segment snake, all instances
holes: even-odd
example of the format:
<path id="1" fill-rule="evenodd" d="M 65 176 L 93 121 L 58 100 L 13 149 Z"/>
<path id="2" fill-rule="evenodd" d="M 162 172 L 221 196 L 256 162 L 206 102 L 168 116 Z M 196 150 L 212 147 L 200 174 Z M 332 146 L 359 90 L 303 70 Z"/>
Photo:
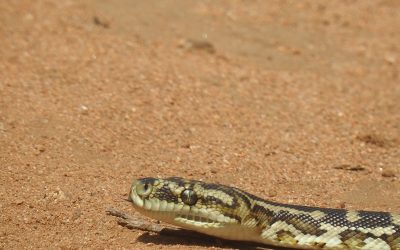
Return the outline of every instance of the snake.
<path id="1" fill-rule="evenodd" d="M 138 212 L 148 217 L 186 229 L 223 239 L 254 242 L 271 246 L 295 249 L 330 249 L 391 250 L 400 250 L 400 214 L 378 211 L 360 211 L 337 208 L 326 208 L 280 203 L 263 199 L 240 189 L 234 187 L 177 177 L 161 178 L 146 177 L 134 180 L 131 186 L 128 198 Z"/>

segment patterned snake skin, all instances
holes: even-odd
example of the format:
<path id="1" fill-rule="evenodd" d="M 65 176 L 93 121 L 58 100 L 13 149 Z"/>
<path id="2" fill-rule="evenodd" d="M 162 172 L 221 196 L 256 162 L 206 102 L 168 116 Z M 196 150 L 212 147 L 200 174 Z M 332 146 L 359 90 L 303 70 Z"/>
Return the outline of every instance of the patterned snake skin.
<path id="1" fill-rule="evenodd" d="M 222 185 L 221 185 L 173 177 L 167 179 L 145 178 L 134 181 L 130 190 L 129 199 L 137 210 L 147 216 L 168 223 L 213 236 L 231 240 L 252 241 L 275 246 L 305 249 L 339 249 L 400 250 L 400 215 L 386 212 L 356 211 L 282 204 L 264 200 L 239 189 Z"/>

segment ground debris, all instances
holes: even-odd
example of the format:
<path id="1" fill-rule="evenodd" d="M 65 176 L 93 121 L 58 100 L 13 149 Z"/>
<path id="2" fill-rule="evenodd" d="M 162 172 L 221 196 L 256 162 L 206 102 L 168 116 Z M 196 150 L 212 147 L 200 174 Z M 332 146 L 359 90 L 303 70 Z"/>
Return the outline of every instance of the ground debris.
<path id="1" fill-rule="evenodd" d="M 185 241 L 189 239 L 199 245 L 215 245 L 216 243 L 219 245 L 231 245 L 239 248 L 240 249 L 271 249 L 260 245 L 256 243 L 246 242 L 231 241 L 223 240 L 189 230 L 161 225 L 152 223 L 144 220 L 140 218 L 126 213 L 118 210 L 112 207 L 108 207 L 106 210 L 107 214 L 117 217 L 117 223 L 120 225 L 132 230 L 139 230 L 158 234 L 161 236 L 175 237 L 181 239 Z"/>
<path id="2" fill-rule="evenodd" d="M 205 40 L 186 39 L 182 39 L 177 46 L 185 50 L 200 50 L 205 51 L 211 54 L 214 54 L 216 50 L 215 49 L 214 45 L 210 42 Z"/>
<path id="3" fill-rule="evenodd" d="M 333 168 L 336 169 L 351 171 L 361 171 L 365 170 L 365 167 L 364 167 L 360 165 L 356 165 L 344 164 L 340 164 L 342 165 L 338 165 Z"/>

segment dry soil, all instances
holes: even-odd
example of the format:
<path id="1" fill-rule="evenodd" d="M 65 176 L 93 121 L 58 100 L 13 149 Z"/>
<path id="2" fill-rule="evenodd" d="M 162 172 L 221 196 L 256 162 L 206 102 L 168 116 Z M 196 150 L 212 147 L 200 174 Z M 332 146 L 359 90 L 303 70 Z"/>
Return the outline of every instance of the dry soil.
<path id="1" fill-rule="evenodd" d="M 400 212 L 400 5 L 398 0 L 351 1 L 220 1 L 53 0 L 0 1 L 0 249 L 122 249 L 199 249 L 242 248 L 240 244 L 222 241 L 200 242 L 189 239 L 165 237 L 128 229 L 117 224 L 116 219 L 104 213 L 109 206 L 135 215 L 134 209 L 125 201 L 132 179 L 147 176 L 178 176 L 216 182 L 238 187 L 265 198 L 284 203 Z"/>

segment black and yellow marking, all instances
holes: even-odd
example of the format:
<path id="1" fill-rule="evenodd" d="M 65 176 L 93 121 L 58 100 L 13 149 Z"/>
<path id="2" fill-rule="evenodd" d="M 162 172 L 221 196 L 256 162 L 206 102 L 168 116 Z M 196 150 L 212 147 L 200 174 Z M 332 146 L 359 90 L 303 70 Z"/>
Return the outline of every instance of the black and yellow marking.
<path id="1" fill-rule="evenodd" d="M 189 229 L 232 240 L 249 240 L 279 246 L 307 249 L 354 249 L 377 250 L 400 250 L 400 215 L 386 212 L 362 211 L 350 211 L 343 209 L 324 208 L 286 204 L 279 203 L 265 200 L 239 189 L 217 184 L 172 177 L 166 179 L 146 178 L 135 181 L 131 189 L 129 198 L 140 211 L 145 211 L 147 203 L 157 201 L 157 206 L 163 206 L 163 212 L 160 218 L 169 218 L 168 222 L 174 224 L 175 217 L 184 216 L 188 221 L 180 221 L 178 225 L 185 227 L 186 222 Z M 157 211 L 152 211 L 149 215 L 156 219 Z M 185 206 L 190 208 L 183 210 Z"/>

